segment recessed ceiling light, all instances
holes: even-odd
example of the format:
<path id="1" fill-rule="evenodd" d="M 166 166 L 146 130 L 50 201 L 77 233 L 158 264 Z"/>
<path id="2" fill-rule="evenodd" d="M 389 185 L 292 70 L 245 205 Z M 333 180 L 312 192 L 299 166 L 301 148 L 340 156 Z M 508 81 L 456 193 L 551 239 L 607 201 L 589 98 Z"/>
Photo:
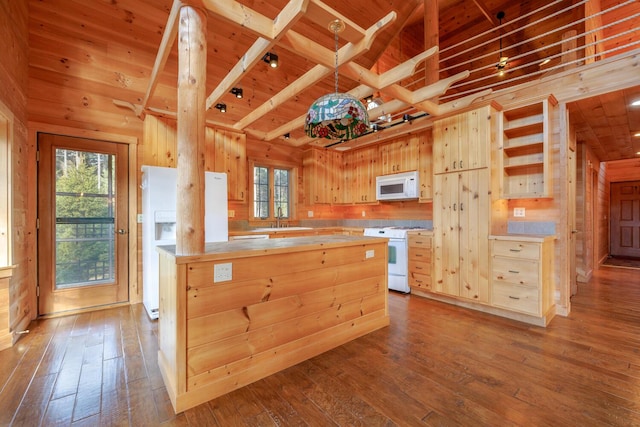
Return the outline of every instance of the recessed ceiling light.
<path id="1" fill-rule="evenodd" d="M 631 103 L 632 106 L 640 106 L 640 99 L 637 100 Z"/>

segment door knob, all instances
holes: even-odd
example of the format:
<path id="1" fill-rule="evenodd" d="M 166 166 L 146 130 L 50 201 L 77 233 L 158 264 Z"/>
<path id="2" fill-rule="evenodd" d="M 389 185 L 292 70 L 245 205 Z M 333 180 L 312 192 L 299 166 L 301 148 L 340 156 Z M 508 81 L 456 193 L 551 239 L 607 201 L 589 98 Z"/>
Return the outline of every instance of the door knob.
<path id="1" fill-rule="evenodd" d="M 116 233 L 123 235 L 123 234 L 127 234 L 127 230 L 123 229 L 120 229 L 116 230 Z"/>

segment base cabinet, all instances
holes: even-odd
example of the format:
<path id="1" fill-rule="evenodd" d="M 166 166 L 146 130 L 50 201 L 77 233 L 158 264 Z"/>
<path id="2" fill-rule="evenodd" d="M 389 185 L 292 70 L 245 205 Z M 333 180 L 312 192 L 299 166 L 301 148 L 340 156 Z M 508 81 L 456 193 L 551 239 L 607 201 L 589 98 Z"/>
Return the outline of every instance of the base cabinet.
<path id="1" fill-rule="evenodd" d="M 408 275 L 409 285 L 412 291 L 432 291 L 432 272 L 433 234 L 431 231 L 412 231 L 408 233 Z"/>
<path id="2" fill-rule="evenodd" d="M 502 309 L 537 317 L 545 326 L 553 316 L 554 299 L 553 276 L 553 236 L 538 237 L 518 236 L 491 236 L 491 305 Z"/>

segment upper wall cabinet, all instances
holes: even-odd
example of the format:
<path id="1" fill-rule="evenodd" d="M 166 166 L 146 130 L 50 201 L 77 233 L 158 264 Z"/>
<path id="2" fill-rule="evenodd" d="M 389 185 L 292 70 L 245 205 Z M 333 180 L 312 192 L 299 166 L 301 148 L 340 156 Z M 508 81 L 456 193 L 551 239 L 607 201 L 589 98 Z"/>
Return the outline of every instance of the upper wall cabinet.
<path id="1" fill-rule="evenodd" d="M 488 167 L 490 163 L 490 149 L 492 116 L 495 112 L 490 105 L 438 120 L 433 124 L 434 140 L 439 142 L 433 146 L 433 173 L 437 174 Z"/>
<path id="2" fill-rule="evenodd" d="M 369 146 L 355 150 L 349 150 L 344 153 L 344 162 L 343 183 L 345 203 L 376 203 L 375 179 L 379 172 L 379 155 L 378 146 Z"/>
<path id="3" fill-rule="evenodd" d="M 409 171 L 414 171 L 418 169 L 419 145 L 417 136 L 413 135 L 408 135 L 399 140 L 381 145 L 379 148 L 381 175 L 385 175 Z"/>
<path id="4" fill-rule="evenodd" d="M 314 148 L 305 152 L 303 158 L 305 195 L 307 204 L 318 204 L 343 203 L 344 198 L 342 188 L 343 183 L 342 168 L 342 153 L 332 150 L 323 150 Z"/>
<path id="5" fill-rule="evenodd" d="M 501 197 L 508 199 L 552 197 L 551 130 L 551 124 L 555 113 L 556 99 L 551 96 L 540 101 L 503 111 L 503 144 L 499 158 L 501 162 Z"/>
<path id="6" fill-rule="evenodd" d="M 431 129 L 420 134 L 418 138 L 418 143 L 419 147 L 418 152 L 419 159 L 418 161 L 419 183 L 420 187 L 419 198 L 419 202 L 431 202 L 433 195 L 432 187 L 433 181 L 432 175 L 433 163 L 432 157 L 433 153 L 433 142 Z"/>
<path id="7" fill-rule="evenodd" d="M 228 182 L 228 199 L 232 201 L 246 201 L 248 184 L 248 167 L 246 149 L 246 135 L 244 134 L 216 129 L 206 128 L 206 159 L 214 158 L 213 167 L 210 166 L 210 162 L 205 161 L 205 166 L 206 170 L 226 173 Z M 212 149 L 216 152 L 212 157 L 209 152 Z"/>
<path id="8" fill-rule="evenodd" d="M 248 183 L 246 145 L 246 135 L 241 133 L 220 130 L 206 127 L 205 132 L 204 163 L 205 171 L 223 172 L 227 174 L 228 188 L 228 199 L 232 201 L 244 201 L 247 196 Z M 175 120 L 146 115 L 144 125 L 143 143 L 138 148 L 141 165 L 146 165 L 170 167 L 177 167 L 177 124 Z"/>

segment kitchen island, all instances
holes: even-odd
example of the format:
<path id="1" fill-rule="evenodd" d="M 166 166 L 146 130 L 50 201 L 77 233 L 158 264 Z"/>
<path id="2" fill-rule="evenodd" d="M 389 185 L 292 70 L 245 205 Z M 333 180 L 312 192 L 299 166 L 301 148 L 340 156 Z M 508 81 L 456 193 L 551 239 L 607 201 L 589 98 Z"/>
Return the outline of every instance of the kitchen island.
<path id="1" fill-rule="evenodd" d="M 178 257 L 173 246 L 159 247 L 160 263 L 159 365 L 174 411 L 181 412 L 310 358 L 389 324 L 387 297 L 387 238 L 335 235 L 280 239 L 244 240 L 207 244 L 203 254 Z"/>

